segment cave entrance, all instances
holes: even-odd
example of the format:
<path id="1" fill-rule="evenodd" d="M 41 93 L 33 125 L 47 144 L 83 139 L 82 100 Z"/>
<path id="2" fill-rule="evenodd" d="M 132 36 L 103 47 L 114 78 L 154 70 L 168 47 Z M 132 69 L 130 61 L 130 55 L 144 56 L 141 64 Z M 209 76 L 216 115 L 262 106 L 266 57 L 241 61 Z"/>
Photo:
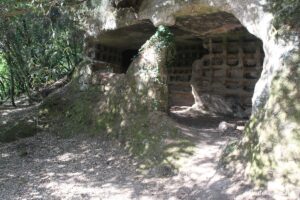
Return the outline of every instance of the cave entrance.
<path id="1" fill-rule="evenodd" d="M 168 68 L 169 107 L 201 107 L 213 113 L 223 113 L 222 109 L 230 107 L 234 115 L 239 112 L 238 116 L 250 115 L 251 111 L 252 103 L 251 99 L 253 95 L 255 85 L 259 78 L 262 70 L 264 55 L 262 47 L 262 42 L 257 38 L 249 33 L 245 27 L 231 14 L 224 12 L 215 13 L 197 16 L 181 16 L 176 19 L 176 24 L 169 28 L 175 37 L 176 51 L 177 51 L 174 63 Z M 115 73 L 126 73 L 134 57 L 138 54 L 138 50 L 151 36 L 155 34 L 156 29 L 150 21 L 146 20 L 133 25 L 111 31 L 104 32 L 99 36 L 100 40 L 94 40 L 89 44 L 93 46 L 92 51 L 88 54 L 94 62 L 94 70 L 109 70 Z"/>
<path id="2" fill-rule="evenodd" d="M 138 55 L 138 51 L 141 47 L 151 36 L 155 34 L 156 29 L 150 20 L 144 20 L 137 24 L 136 24 L 115 30 L 112 30 L 104 32 L 97 38 L 92 40 L 87 43 L 88 47 L 86 48 L 91 50 L 87 52 L 89 57 L 93 62 L 93 70 L 98 71 L 110 71 L 116 73 L 126 73 L 133 59 Z"/>
<path id="3" fill-rule="evenodd" d="M 175 27 L 190 33 L 189 35 L 194 35 L 198 40 L 193 39 L 193 42 L 184 41 L 185 47 L 177 49 L 176 63 L 169 71 L 170 80 L 169 84 L 170 96 L 170 106 L 171 110 L 177 107 L 188 107 L 200 110 L 206 113 L 216 115 L 228 115 L 239 118 L 247 118 L 251 115 L 252 103 L 252 98 L 255 86 L 261 74 L 264 58 L 263 46 L 262 41 L 247 31 L 235 16 L 229 13 L 221 12 L 211 14 L 198 16 L 180 17 L 176 19 Z"/>

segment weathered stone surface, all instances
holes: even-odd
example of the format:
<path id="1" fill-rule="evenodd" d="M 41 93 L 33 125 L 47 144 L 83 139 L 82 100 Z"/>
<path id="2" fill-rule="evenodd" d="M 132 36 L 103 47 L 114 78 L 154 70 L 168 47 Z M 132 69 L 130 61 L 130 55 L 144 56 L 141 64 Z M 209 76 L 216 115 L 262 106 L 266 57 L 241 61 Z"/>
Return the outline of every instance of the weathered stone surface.
<path id="1" fill-rule="evenodd" d="M 233 134 L 237 127 L 237 125 L 235 124 L 228 123 L 224 121 L 220 123 L 218 127 L 218 128 L 222 133 L 227 134 Z"/>
<path id="2" fill-rule="evenodd" d="M 207 0 L 199 1 L 195 0 L 189 1 L 167 1 L 159 0 L 153 1 L 143 0 L 138 13 L 138 17 L 132 21 L 124 16 L 121 18 L 116 15 L 113 19 L 109 20 L 109 15 L 103 16 L 102 21 L 110 21 L 111 29 L 115 29 L 126 25 L 122 22 L 126 22 L 130 24 L 135 23 L 139 20 L 144 19 L 150 19 L 156 27 L 161 24 L 174 25 L 176 24 L 176 17 L 180 22 L 180 17 L 195 16 L 202 16 L 205 14 L 211 14 L 219 12 L 222 10 L 234 14 L 245 27 L 252 33 L 264 41 L 264 45 L 266 56 L 263 73 L 256 87 L 253 99 L 253 111 L 256 111 L 258 107 L 262 107 L 268 97 L 270 85 L 273 77 L 277 70 L 279 70 L 282 62 L 282 57 L 279 55 L 285 55 L 289 50 L 294 49 L 292 43 L 286 43 L 286 46 L 283 42 L 277 43 L 275 41 L 275 37 L 270 34 L 272 27 L 271 23 L 272 19 L 272 15 L 263 11 L 263 6 L 257 0 L 239 1 L 240 2 L 230 1 L 226 2 L 217 0 Z M 100 7 L 101 8 L 108 11 L 112 9 L 108 4 L 102 3 Z M 184 27 L 189 30 L 193 29 L 191 23 L 190 23 Z M 100 25 L 98 29 L 106 29 L 106 25 Z M 280 51 L 273 52 L 272 49 L 280 49 Z M 200 34 L 201 34 L 201 28 L 200 31 L 194 30 Z M 246 10 L 250 12 L 243 12 Z M 238 24 L 236 22 L 231 24 Z M 248 5 L 254 5 L 251 7 Z M 296 48 L 296 42 L 294 46 Z"/>
<path id="3" fill-rule="evenodd" d="M 222 96 L 226 98 L 234 98 L 237 100 L 231 106 L 236 116 L 243 118 L 244 114 L 241 114 L 241 111 L 251 107 L 251 97 L 252 97 L 255 85 L 261 73 L 262 69 L 264 54 L 262 51 L 262 45 L 260 40 L 249 34 L 236 35 L 232 34 L 230 36 L 208 37 L 205 41 L 205 45 L 209 50 L 207 54 L 193 63 L 193 70 L 191 82 L 194 89 L 194 95 L 201 95 L 207 93 Z M 233 108 L 238 106 L 242 109 Z"/>
<path id="4" fill-rule="evenodd" d="M 242 159 L 247 160 L 248 165 L 247 172 L 250 172 L 253 179 L 262 181 L 267 179 L 287 184 L 290 191 L 295 191 L 295 185 L 299 185 L 300 179 L 296 172 L 299 168 L 299 157 L 292 152 L 299 152 L 299 146 L 291 144 L 299 143 L 299 119 L 295 116 L 299 116 L 298 110 L 294 105 L 299 105 L 299 98 L 290 99 L 286 92 L 288 91 L 295 95 L 299 93 L 299 85 L 297 82 L 296 66 L 300 63 L 299 59 L 295 59 L 294 52 L 299 52 L 299 39 L 296 35 L 292 33 L 287 37 L 275 37 L 276 33 L 272 25 L 273 15 L 264 10 L 264 5 L 259 0 L 226 1 L 214 0 L 170 1 L 167 2 L 160 0 L 153 1 L 147 0 L 142 3 L 140 13 L 140 17 L 150 19 L 156 25 L 162 24 L 175 25 L 177 15 L 201 15 L 206 12 L 214 12 L 206 8 L 210 6 L 218 10 L 222 10 L 234 14 L 247 29 L 251 33 L 255 35 L 263 41 L 264 46 L 265 58 L 262 73 L 258 82 L 255 87 L 254 94 L 252 99 L 253 111 L 253 116 L 246 130 L 247 136 L 241 148 L 249 156 Z M 277 152 L 283 152 L 287 150 L 291 153 L 274 153 Z M 288 165 L 282 165 L 288 161 Z M 277 175 L 272 177 L 270 174 Z"/>
<path id="5" fill-rule="evenodd" d="M 133 8 L 138 9 L 139 6 L 141 1 L 137 0 L 113 0 L 112 2 L 112 6 L 118 8 L 128 8 L 132 7 Z"/>
<path id="6" fill-rule="evenodd" d="M 270 86 L 273 78 L 276 73 L 282 67 L 282 57 L 279 55 L 284 55 L 292 49 L 297 47 L 297 43 L 292 44 L 288 42 L 282 41 L 277 44 L 276 39 L 272 33 L 272 14 L 264 11 L 263 6 L 256 0 L 231 1 L 207 0 L 199 1 L 195 0 L 184 2 L 186 1 L 169 1 L 166 3 L 162 0 L 151 1 L 145 0 L 143 2 L 139 13 L 141 18 L 151 19 L 155 25 L 163 24 L 166 23 L 170 25 L 174 25 L 176 20 L 176 16 L 190 16 L 201 15 L 209 13 L 213 13 L 219 10 L 222 10 L 234 14 L 241 23 L 247 28 L 249 32 L 254 34 L 264 42 L 264 47 L 266 55 L 263 72 L 255 90 L 253 101 L 253 110 L 256 111 L 258 107 L 262 107 L 268 98 Z M 275 53 L 274 49 L 278 49 Z"/>
<path id="7" fill-rule="evenodd" d="M 264 181 L 273 179 L 276 182 L 284 183 L 288 189 L 287 191 L 295 191 L 295 188 L 299 187 L 300 180 L 299 173 L 299 157 L 300 153 L 299 140 L 300 127 L 299 118 L 299 69 L 299 33 L 291 33 L 284 37 L 280 36 L 276 37 L 277 32 L 273 29 L 272 21 L 274 18 L 273 14 L 268 12 L 264 9 L 264 5 L 268 1 L 252 0 L 229 0 L 225 1 L 221 0 L 188 0 L 184 1 L 180 0 L 143 0 L 138 11 L 131 9 L 119 9 L 114 8 L 110 5 L 108 0 L 103 0 L 91 24 L 89 34 L 96 37 L 102 30 L 109 29 L 114 29 L 137 23 L 141 20 L 151 20 L 155 26 L 163 25 L 174 26 L 176 23 L 188 30 L 192 30 L 194 34 L 201 34 L 203 28 L 199 29 L 190 23 L 184 24 L 180 20 L 190 17 L 205 18 L 203 15 L 214 16 L 219 12 L 227 12 L 233 14 L 249 32 L 255 35 L 263 41 L 265 56 L 262 73 L 255 87 L 254 94 L 252 101 L 252 117 L 249 124 L 246 129 L 246 135 L 240 147 L 241 155 L 247 155 L 241 159 L 246 160 L 247 166 L 247 170 L 252 176 L 253 180 L 257 180 Z M 209 27 L 213 27 L 213 30 L 227 30 L 236 28 L 233 26 L 225 27 L 221 24 L 210 23 Z M 229 64 L 235 65 L 234 59 L 229 59 Z M 247 61 L 246 65 L 252 65 L 252 61 Z M 248 76 L 255 76 L 253 73 Z M 235 76 L 240 75 L 236 72 Z"/>
<path id="8" fill-rule="evenodd" d="M 3 115 L 1 116 L 0 129 L 0 142 L 11 142 L 21 138 L 24 138 L 32 136 L 36 134 L 40 129 L 38 121 L 37 116 L 38 111 L 37 106 L 26 108 L 21 110 L 15 113 L 9 113 L 8 111 L 7 115 Z"/>
<path id="9" fill-rule="evenodd" d="M 242 31 L 245 29 L 235 16 L 229 13 L 225 12 L 214 12 L 216 13 L 211 13 L 195 16 L 187 16 L 177 17 L 175 26 L 199 36 L 200 37 L 202 37 L 206 35 L 213 35 L 218 34 L 227 33 L 231 31 Z"/>
<path id="10" fill-rule="evenodd" d="M 145 21 L 140 21 L 140 22 L 133 25 L 129 25 L 119 29 L 115 30 L 106 31 L 100 34 L 99 39 L 100 37 L 101 44 L 103 44 L 107 46 L 112 46 L 121 49 L 139 49 L 156 31 L 156 27 L 154 27 L 150 20 L 143 20 Z"/>
<path id="11" fill-rule="evenodd" d="M 83 66 L 77 78 L 69 85 L 56 93 L 49 96 L 45 101 L 41 108 L 51 120 L 50 128 L 53 132 L 64 135 L 71 135 L 75 133 L 97 134 L 101 134 L 105 137 L 114 139 L 120 142 L 132 155 L 140 157 L 143 162 L 145 168 L 150 168 L 154 165 L 159 165 L 164 163 L 172 154 L 181 154 L 177 151 L 168 154 L 168 148 L 170 148 L 168 141 L 180 137 L 179 132 L 175 126 L 174 122 L 167 116 L 168 102 L 168 95 L 166 67 L 168 56 L 167 50 L 172 46 L 172 41 L 167 40 L 169 32 L 164 27 L 160 27 L 155 35 L 152 36 L 149 41 L 144 44 L 138 55 L 129 67 L 127 74 L 117 74 L 109 72 L 88 70 Z M 162 170 L 166 169 L 166 171 L 160 171 L 158 175 L 166 176 L 169 175 L 169 168 L 162 168 Z M 185 142 L 180 139 L 175 142 Z M 84 88 L 81 91 L 77 88 Z M 190 146 L 188 142 L 186 146 Z"/>
<path id="12" fill-rule="evenodd" d="M 211 114 L 222 115 L 229 116 L 233 116 L 233 111 L 232 109 L 226 101 L 224 97 L 218 95 L 202 94 L 204 95 L 196 96 L 195 101 L 197 102 L 194 104 L 194 108 L 195 108 L 209 112 Z"/>

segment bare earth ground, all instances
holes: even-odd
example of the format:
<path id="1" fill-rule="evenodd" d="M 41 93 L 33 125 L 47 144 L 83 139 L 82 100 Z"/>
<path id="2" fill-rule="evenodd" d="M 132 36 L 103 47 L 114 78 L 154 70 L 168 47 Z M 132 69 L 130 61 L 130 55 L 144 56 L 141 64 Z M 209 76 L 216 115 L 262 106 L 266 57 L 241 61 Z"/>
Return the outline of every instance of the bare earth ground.
<path id="1" fill-rule="evenodd" d="M 245 199 L 271 199 L 272 194 L 262 193 L 254 189 L 239 176 L 226 177 L 218 167 L 218 160 L 223 148 L 232 138 L 221 134 L 217 129 L 219 122 L 225 119 L 196 116 L 187 112 L 173 111 L 172 115 L 178 126 L 196 145 L 193 155 L 182 159 L 182 166 L 176 176 L 161 178 L 151 175 L 143 175 L 137 171 L 137 161 L 131 157 L 117 144 L 110 141 L 102 141 L 100 137 L 88 137 L 80 136 L 66 139 L 45 133 L 40 133 L 33 137 L 6 144 L 0 144 L 0 200 L 10 199 L 14 200 L 23 199 L 111 199 L 192 199 L 208 200 Z M 1 119 L 3 119 L 1 115 L 8 110 L 0 110 Z"/>

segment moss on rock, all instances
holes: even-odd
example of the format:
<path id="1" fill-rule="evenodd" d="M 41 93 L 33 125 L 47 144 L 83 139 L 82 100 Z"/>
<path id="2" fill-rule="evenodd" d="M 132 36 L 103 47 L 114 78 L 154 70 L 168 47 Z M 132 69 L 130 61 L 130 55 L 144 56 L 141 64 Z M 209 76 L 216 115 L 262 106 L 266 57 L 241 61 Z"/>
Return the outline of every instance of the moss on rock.
<path id="1" fill-rule="evenodd" d="M 281 188 L 289 192 L 289 196 L 296 196 L 295 190 L 300 187 L 300 178 L 299 174 L 300 168 L 300 104 L 299 100 L 300 96 L 300 84 L 299 53 L 296 53 L 294 57 L 292 52 L 288 60 L 285 61 L 285 67 L 274 79 L 272 83 L 271 92 L 270 96 L 264 108 L 254 115 L 246 127 L 244 137 L 241 142 L 236 143 L 236 147 L 228 146 L 223 157 L 223 160 L 227 167 L 236 165 L 235 162 L 243 162 L 246 166 L 246 173 L 250 176 L 252 180 L 259 185 L 265 185 L 272 182 L 285 186 Z M 234 147 L 234 151 L 230 150 Z"/>
<path id="2" fill-rule="evenodd" d="M 157 32 L 142 48 L 138 56 L 130 66 L 127 74 L 99 73 L 94 72 L 87 75 L 79 72 L 77 77 L 67 86 L 63 89 L 51 95 L 44 102 L 41 108 L 41 113 L 48 118 L 50 125 L 50 130 L 55 133 L 65 136 L 82 133 L 87 134 L 94 134 L 101 135 L 105 138 L 118 140 L 132 155 L 139 157 L 143 164 L 143 168 L 149 169 L 151 166 L 158 165 L 165 163 L 173 167 L 171 160 L 175 160 L 179 155 L 189 153 L 183 149 L 192 145 L 181 136 L 175 127 L 175 123 L 167 116 L 166 112 L 168 108 L 168 93 L 166 67 L 169 57 L 168 49 L 172 47 L 173 42 L 172 35 L 166 27 L 159 27 Z M 84 89 L 80 91 L 81 83 L 85 85 Z M 91 70 L 83 70 L 83 72 L 88 72 Z"/>
<path id="3" fill-rule="evenodd" d="M 6 123 L 4 128 L 4 126 L 1 126 L 0 137 L 0 142 L 10 142 L 14 141 L 18 139 L 32 136 L 36 134 L 38 129 L 35 121 L 33 121 L 29 119 L 24 119 L 19 121 L 13 122 L 11 122 L 7 124 Z"/>
<path id="4" fill-rule="evenodd" d="M 8 115 L 1 120 L 0 125 L 0 142 L 11 142 L 21 138 L 29 137 L 35 135 L 40 129 L 38 122 L 37 115 L 36 117 L 37 110 L 36 106 L 25 109 L 21 109 L 20 111 L 16 112 L 8 113 Z"/>

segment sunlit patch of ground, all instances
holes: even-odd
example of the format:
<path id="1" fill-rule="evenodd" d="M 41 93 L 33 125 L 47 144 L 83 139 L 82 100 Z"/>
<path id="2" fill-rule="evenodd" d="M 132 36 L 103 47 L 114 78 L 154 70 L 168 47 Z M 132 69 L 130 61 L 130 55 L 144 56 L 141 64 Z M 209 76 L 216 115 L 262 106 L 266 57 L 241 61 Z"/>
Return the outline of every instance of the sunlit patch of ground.
<path id="1" fill-rule="evenodd" d="M 29 111 L 33 110 L 33 109 L 37 108 L 38 104 L 38 103 L 33 104 L 35 105 L 30 105 L 28 99 L 28 97 L 24 96 L 19 96 L 21 97 L 16 97 L 15 102 L 15 103 L 17 106 L 18 107 L 14 107 L 12 106 L 10 101 L 8 100 L 1 105 L 0 103 L 0 125 L 3 124 L 7 123 L 10 120 L 15 118 L 19 118 L 21 115 L 25 115 L 29 113 Z"/>
<path id="2" fill-rule="evenodd" d="M 196 115 L 186 112 L 172 112 L 171 114 L 177 125 L 182 131 L 195 145 L 192 155 L 181 158 L 177 161 L 180 166 L 179 170 L 174 176 L 162 178 L 152 174 L 140 174 L 138 168 L 138 161 L 127 154 L 121 146 L 111 141 L 104 141 L 99 137 L 87 137 L 83 135 L 72 138 L 66 139 L 45 133 L 40 133 L 33 137 L 6 144 L 0 144 L 0 199 L 102 199 L 202 199 L 214 199 L 218 200 L 227 199 L 271 199 L 272 194 L 262 193 L 256 191 L 246 182 L 238 176 L 226 177 L 218 167 L 218 160 L 223 148 L 233 138 L 221 134 L 217 128 L 219 123 L 223 118 Z"/>

